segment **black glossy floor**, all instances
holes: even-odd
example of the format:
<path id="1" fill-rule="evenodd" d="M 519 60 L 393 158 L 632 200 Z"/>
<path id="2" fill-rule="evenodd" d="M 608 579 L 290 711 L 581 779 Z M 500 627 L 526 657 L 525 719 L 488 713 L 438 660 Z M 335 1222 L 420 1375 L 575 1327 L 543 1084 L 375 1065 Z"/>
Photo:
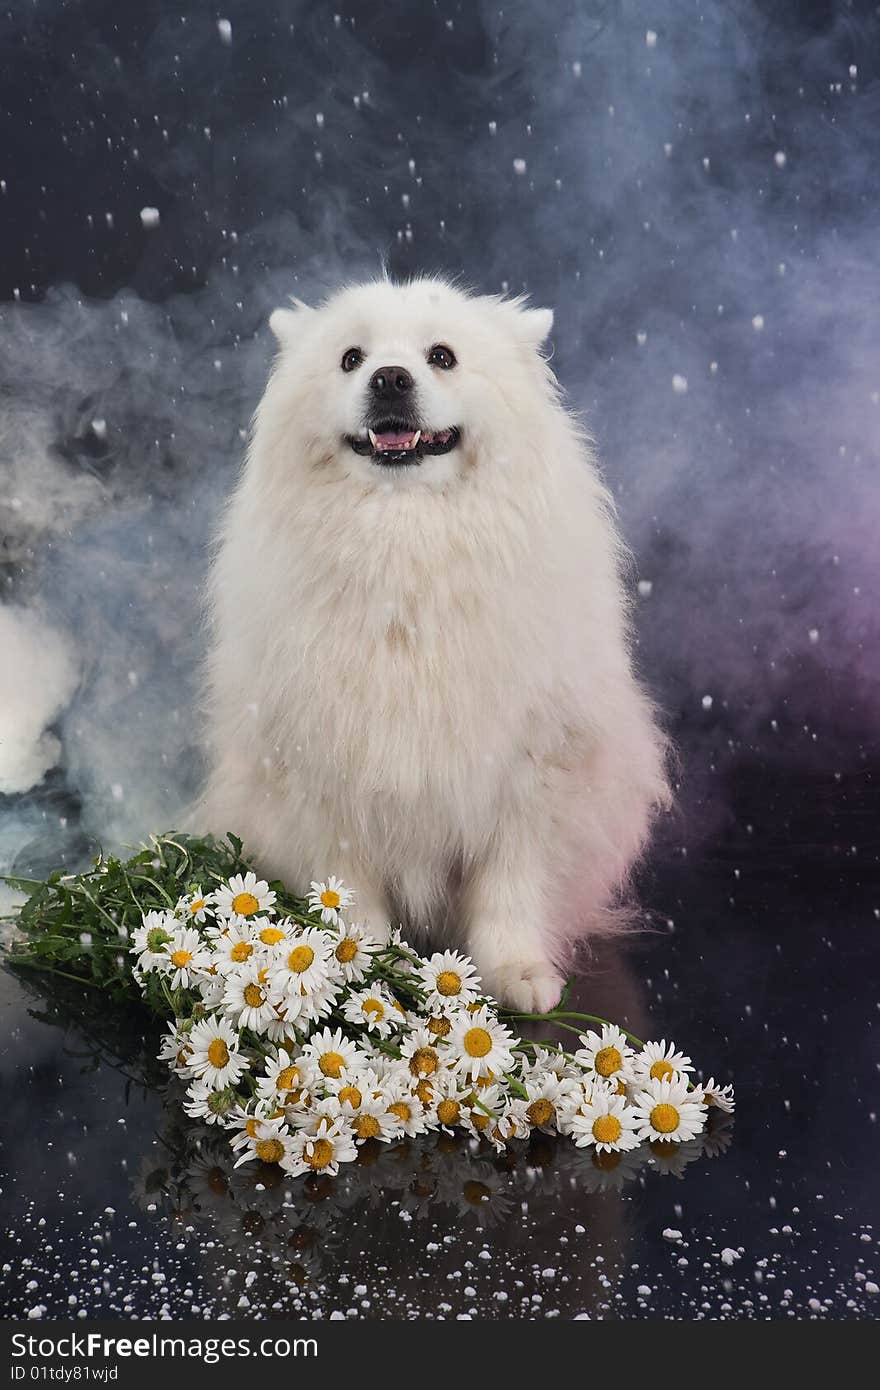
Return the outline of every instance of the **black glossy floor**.
<path id="1" fill-rule="evenodd" d="M 296 1191 L 248 1168 L 232 1176 L 217 1155 L 181 1129 L 173 1105 L 140 1083 L 155 1047 L 140 1018 L 83 1017 L 84 1002 L 29 994 L 9 975 L 0 976 L 5 1043 L 1 1064 L 6 1175 L 0 1200 L 5 1312 L 18 1318 L 208 1316 L 338 1318 L 872 1318 L 880 1309 L 880 1196 L 878 1192 L 878 892 L 876 795 L 867 774 L 828 779 L 745 769 L 725 791 L 731 822 L 701 853 L 663 850 L 644 891 L 657 913 L 656 931 L 598 960 L 578 988 L 580 1006 L 630 1023 L 641 1035 L 672 1036 L 703 1066 L 737 1085 L 736 1124 L 670 1162 L 659 1155 L 637 1172 L 603 1171 L 566 1142 L 525 1147 L 504 1162 L 452 1144 L 385 1151 L 336 1182 Z"/>

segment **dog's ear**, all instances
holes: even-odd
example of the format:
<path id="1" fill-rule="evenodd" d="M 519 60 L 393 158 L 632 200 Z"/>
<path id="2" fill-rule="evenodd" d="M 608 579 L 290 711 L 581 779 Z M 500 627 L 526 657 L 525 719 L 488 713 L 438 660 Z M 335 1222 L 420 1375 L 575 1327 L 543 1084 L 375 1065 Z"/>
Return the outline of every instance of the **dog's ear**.
<path id="1" fill-rule="evenodd" d="M 540 349 L 552 330 L 554 319 L 553 311 L 549 309 L 521 309 L 518 316 L 521 333 L 527 344 L 536 351 Z"/>
<path id="2" fill-rule="evenodd" d="M 302 331 L 304 319 L 312 314 L 312 309 L 301 300 L 291 296 L 291 303 L 295 306 L 293 309 L 279 308 L 273 311 L 269 319 L 269 326 L 280 346 L 283 347 L 298 340 Z"/>

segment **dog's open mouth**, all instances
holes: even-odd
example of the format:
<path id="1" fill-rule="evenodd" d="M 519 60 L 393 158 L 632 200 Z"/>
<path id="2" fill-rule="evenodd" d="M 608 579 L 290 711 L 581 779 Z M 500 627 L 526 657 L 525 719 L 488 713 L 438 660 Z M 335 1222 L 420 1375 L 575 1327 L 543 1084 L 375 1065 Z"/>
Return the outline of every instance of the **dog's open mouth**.
<path id="1" fill-rule="evenodd" d="M 346 442 L 357 454 L 370 457 L 377 464 L 394 466 L 420 463 L 423 457 L 446 454 L 458 444 L 461 433 L 459 428 L 453 427 L 437 430 L 415 429 L 394 420 L 387 420 L 357 436 L 346 436 Z"/>

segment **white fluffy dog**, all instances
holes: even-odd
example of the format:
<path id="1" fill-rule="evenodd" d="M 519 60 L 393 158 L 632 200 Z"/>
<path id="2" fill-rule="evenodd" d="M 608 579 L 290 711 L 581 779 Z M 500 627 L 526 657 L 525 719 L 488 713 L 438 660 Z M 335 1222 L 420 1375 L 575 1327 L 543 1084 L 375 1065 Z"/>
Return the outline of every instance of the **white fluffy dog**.
<path id="1" fill-rule="evenodd" d="M 247 461 L 226 513 L 210 584 L 212 643 L 207 667 L 209 778 L 196 819 L 202 828 L 239 833 L 259 868 L 303 893 L 312 879 L 338 873 L 357 893 L 357 915 L 379 936 L 395 921 L 435 942 L 460 944 L 473 958 L 490 993 L 522 1010 L 547 1010 L 558 1000 L 566 945 L 613 919 L 607 911 L 644 843 L 653 808 L 667 800 L 664 741 L 631 667 L 621 546 L 587 436 L 561 404 L 559 386 L 540 350 L 552 326 L 552 313 L 512 300 L 468 294 L 435 277 L 398 285 L 383 280 L 344 289 L 318 308 L 278 309 L 270 320 L 281 349 L 256 415 Z"/>

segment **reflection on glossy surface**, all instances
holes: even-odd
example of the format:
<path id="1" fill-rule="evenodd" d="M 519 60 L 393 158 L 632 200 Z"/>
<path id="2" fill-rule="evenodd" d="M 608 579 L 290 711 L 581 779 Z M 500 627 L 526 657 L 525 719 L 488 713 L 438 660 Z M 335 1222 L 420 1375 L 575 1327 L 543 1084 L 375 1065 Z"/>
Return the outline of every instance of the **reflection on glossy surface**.
<path id="1" fill-rule="evenodd" d="M 700 1145 L 652 1151 L 640 1168 L 627 1156 L 611 1170 L 565 1141 L 536 1140 L 500 1157 L 446 1139 L 365 1152 L 362 1163 L 334 1182 L 293 1182 L 252 1166 L 234 1171 L 205 1129 L 185 1129 L 150 1060 L 156 1043 L 136 1019 L 103 1018 L 99 1000 L 74 1001 L 81 1026 L 69 1022 L 69 1003 L 47 1002 L 3 975 L 3 1012 L 16 1020 L 2 1062 L 7 1180 L 2 1194 L 7 1311 L 17 1316 L 233 1315 L 255 1317 L 704 1318 L 871 1317 L 879 1307 L 876 1064 L 872 1051 L 878 1002 L 869 966 L 876 957 L 874 904 L 859 818 L 846 820 L 861 861 L 839 839 L 835 815 L 827 816 L 828 845 L 804 838 L 813 800 L 772 807 L 762 791 L 763 813 L 787 824 L 789 850 L 733 831 L 692 862 L 668 850 L 645 891 L 657 908 L 655 930 L 600 955 L 578 985 L 578 1005 L 677 1041 L 737 1090 L 736 1129 L 722 1122 Z"/>

